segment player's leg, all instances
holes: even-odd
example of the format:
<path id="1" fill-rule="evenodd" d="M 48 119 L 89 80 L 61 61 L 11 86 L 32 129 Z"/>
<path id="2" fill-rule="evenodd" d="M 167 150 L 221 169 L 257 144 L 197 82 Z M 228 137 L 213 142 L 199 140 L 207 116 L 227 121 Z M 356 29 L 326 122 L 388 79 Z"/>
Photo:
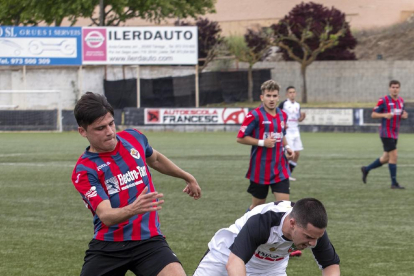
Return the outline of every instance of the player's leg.
<path id="1" fill-rule="evenodd" d="M 286 179 L 282 181 L 277 183 L 275 183 L 270 185 L 276 201 L 289 200 L 290 190 L 290 184 L 289 179 Z"/>
<path id="2" fill-rule="evenodd" d="M 255 207 L 262 204 L 266 203 L 266 199 L 268 194 L 269 186 L 270 185 L 260 184 L 256 183 L 250 180 L 250 184 L 248 190 L 246 191 L 252 195 L 252 202 L 248 210 L 249 211 L 253 209 Z"/>
<path id="3" fill-rule="evenodd" d="M 392 150 L 388 152 L 389 156 L 389 159 L 388 164 L 391 180 L 391 188 L 394 189 L 404 189 L 404 187 L 400 186 L 398 182 L 397 181 L 397 166 L 398 152 L 396 146 L 397 142 L 396 138 L 393 142 L 394 142 L 393 146 L 391 148 Z"/>
<path id="4" fill-rule="evenodd" d="M 383 147 L 384 151 L 382 156 L 367 166 L 365 166 L 361 167 L 362 176 L 362 180 L 364 184 L 365 183 L 369 172 L 372 170 L 382 166 L 384 164 L 388 163 L 389 157 L 389 153 L 388 153 L 392 147 L 392 143 L 391 143 L 393 139 L 387 138 L 382 138 L 381 136 L 381 140 L 383 144 Z"/>
<path id="5" fill-rule="evenodd" d="M 85 255 L 83 267 L 80 276 L 101 276 L 105 275 L 124 276 L 128 269 L 128 264 L 130 257 L 130 253 L 126 250 L 122 250 L 122 248 L 127 242 L 110 242 L 95 240 L 94 239 L 89 243 L 89 247 Z"/>
<path id="6" fill-rule="evenodd" d="M 139 245 L 135 247 L 129 269 L 137 275 L 166 276 L 186 276 L 185 272 L 180 262 L 177 257 L 171 249 L 163 236 L 156 236 L 147 240 L 141 241 Z"/>
<path id="7" fill-rule="evenodd" d="M 292 149 L 295 153 L 295 155 L 293 159 L 291 160 L 289 160 L 289 166 L 292 173 L 294 172 L 292 171 L 296 168 L 300 154 L 300 150 L 301 152 L 303 149 L 303 145 L 299 135 L 298 135 L 294 137 L 293 138 L 291 141 L 291 145 L 290 143 Z M 293 181 L 297 180 L 291 176 L 289 179 L 292 181 Z"/>
<path id="8" fill-rule="evenodd" d="M 171 263 L 164 267 L 158 275 L 159 276 L 186 276 L 185 272 L 181 264 L 174 262 L 176 263 Z"/>
<path id="9" fill-rule="evenodd" d="M 286 141 L 289 146 L 290 146 L 293 151 L 295 151 L 295 136 L 291 134 L 287 133 L 285 137 L 286 137 Z M 296 162 L 293 160 L 289 160 L 289 167 L 291 172 L 291 174 L 296 166 Z M 292 176 L 291 180 L 294 181 Z"/>

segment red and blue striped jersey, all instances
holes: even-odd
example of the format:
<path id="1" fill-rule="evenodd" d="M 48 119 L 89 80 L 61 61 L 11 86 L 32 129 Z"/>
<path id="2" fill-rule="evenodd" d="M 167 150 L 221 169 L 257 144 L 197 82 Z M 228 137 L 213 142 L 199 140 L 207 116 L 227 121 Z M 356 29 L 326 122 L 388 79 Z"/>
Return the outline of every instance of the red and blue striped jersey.
<path id="1" fill-rule="evenodd" d="M 118 142 L 116 147 L 112 152 L 98 153 L 89 152 L 89 146 L 79 159 L 74 169 L 72 176 L 72 181 L 75 187 L 81 195 L 86 205 L 91 211 L 93 215 L 94 233 L 94 239 L 105 241 L 145 240 L 155 236 L 162 235 L 160 229 L 158 213 L 155 211 L 133 216 L 128 220 L 119 224 L 109 227 L 102 223 L 95 211 L 99 204 L 104 200 L 109 200 L 112 208 L 121 208 L 126 206 L 133 202 L 147 185 L 149 189 L 148 192 L 154 192 L 155 190 L 149 169 L 146 163 L 146 158 L 153 154 L 153 150 L 145 136 L 137 130 L 128 129 L 117 133 Z"/>
<path id="2" fill-rule="evenodd" d="M 377 106 L 373 110 L 374 112 L 381 113 L 392 113 L 395 115 L 390 119 L 382 118 L 381 124 L 379 129 L 380 137 L 398 139 L 398 135 L 399 131 L 401 118 L 404 110 L 404 100 L 399 96 L 395 101 L 391 96 L 387 95 L 379 99 Z"/>
<path id="3" fill-rule="evenodd" d="M 246 175 L 247 178 L 256 183 L 263 184 L 268 184 L 277 183 L 290 177 L 290 172 L 287 159 L 284 154 L 282 140 L 286 132 L 287 114 L 277 107 L 276 111 L 276 115 L 274 116 L 266 112 L 263 106 L 262 106 L 255 109 L 247 114 L 238 133 L 237 137 L 242 138 L 248 136 L 261 140 L 272 136 L 276 138 L 276 142 L 275 147 L 271 148 L 256 146 L 252 146 L 250 160 L 249 168 Z"/>

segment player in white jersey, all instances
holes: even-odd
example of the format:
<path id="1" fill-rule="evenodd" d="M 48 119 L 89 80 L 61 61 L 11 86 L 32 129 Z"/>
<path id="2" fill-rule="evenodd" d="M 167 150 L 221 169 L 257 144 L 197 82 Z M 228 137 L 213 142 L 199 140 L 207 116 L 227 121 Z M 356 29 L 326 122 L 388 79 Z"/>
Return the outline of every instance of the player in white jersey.
<path id="1" fill-rule="evenodd" d="M 289 258 L 289 253 L 297 249 L 311 248 L 316 261 L 322 271 L 323 276 L 340 276 L 339 258 L 325 231 L 327 226 L 327 213 L 321 202 L 313 198 L 304 198 L 295 203 L 288 201 L 281 201 L 260 205 L 246 213 L 228 228 L 219 229 L 209 243 L 207 251 L 193 275 L 195 276 L 285 276 Z"/>
<path id="2" fill-rule="evenodd" d="M 292 173 L 297 164 L 299 157 L 300 153 L 303 149 L 302 141 L 301 141 L 298 123 L 303 121 L 306 117 L 305 113 L 301 111 L 299 103 L 295 101 L 296 95 L 296 91 L 293 86 L 289 86 L 286 90 L 286 95 L 287 99 L 279 104 L 279 108 L 283 110 L 288 116 L 286 135 L 287 144 L 291 147 L 295 154 L 294 158 L 291 160 L 289 160 L 289 164 L 291 172 Z M 290 177 L 291 182 L 297 179 Z"/>

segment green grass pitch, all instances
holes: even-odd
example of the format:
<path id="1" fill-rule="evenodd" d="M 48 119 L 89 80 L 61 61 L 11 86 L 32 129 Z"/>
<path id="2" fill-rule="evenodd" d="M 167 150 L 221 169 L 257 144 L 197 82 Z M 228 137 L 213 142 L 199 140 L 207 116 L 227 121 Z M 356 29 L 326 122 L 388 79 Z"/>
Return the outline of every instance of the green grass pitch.
<path id="1" fill-rule="evenodd" d="M 414 226 L 414 134 L 401 134 L 399 141 L 398 179 L 401 185 L 406 186 L 406 191 L 391 190 L 388 167 L 384 166 L 371 172 L 366 185 L 362 184 L 360 167 L 371 162 L 382 154 L 382 146 L 377 134 L 344 133 L 301 133 L 305 149 L 302 153 L 294 176 L 299 180 L 291 183 L 291 201 L 306 197 L 316 197 L 325 204 L 329 215 L 328 233 L 341 259 L 342 275 L 353 276 L 370 275 L 381 276 L 414 275 L 414 254 L 412 250 Z M 87 245 L 93 234 L 92 218 L 70 180 L 74 164 L 87 145 L 87 141 L 74 132 L 68 133 L 0 133 L 0 276 L 30 275 L 49 276 L 79 275 Z M 181 260 L 188 275 L 192 274 L 207 247 L 207 243 L 218 229 L 228 226 L 244 213 L 250 203 L 251 197 L 247 192 L 248 180 L 244 177 L 248 166 L 250 147 L 236 143 L 236 133 L 212 132 L 202 133 L 145 132 L 151 145 L 196 177 L 202 189 L 202 199 L 196 201 L 181 192 L 184 186 L 183 181 L 162 175 L 152 169 L 153 179 L 157 190 L 164 193 L 165 204 L 160 212 L 161 228 L 172 248 Z M 321 275 L 310 251 L 306 249 L 302 257 L 291 260 L 288 267 L 288 276 L 311 275 Z M 273 201 L 273 195 L 269 195 L 268 201 Z"/>

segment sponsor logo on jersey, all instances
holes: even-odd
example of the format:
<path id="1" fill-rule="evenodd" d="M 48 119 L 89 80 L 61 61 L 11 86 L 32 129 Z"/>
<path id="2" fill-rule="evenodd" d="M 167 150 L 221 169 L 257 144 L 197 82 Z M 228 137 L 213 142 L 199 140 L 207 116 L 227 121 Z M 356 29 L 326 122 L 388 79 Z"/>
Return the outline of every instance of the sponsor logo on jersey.
<path id="1" fill-rule="evenodd" d="M 271 124 L 273 122 L 267 121 L 262 121 L 262 124 Z"/>
<path id="2" fill-rule="evenodd" d="M 77 185 L 79 182 L 80 177 L 81 173 L 80 172 L 77 176 L 77 180 L 76 178 L 75 182 Z"/>
<path id="3" fill-rule="evenodd" d="M 146 166 L 137 166 L 136 169 L 131 170 L 123 174 L 119 174 L 116 176 L 109 178 L 105 180 L 105 184 L 109 195 L 111 195 L 130 188 L 138 185 L 143 183 L 143 182 L 142 178 L 146 176 L 147 176 Z"/>
<path id="4" fill-rule="evenodd" d="M 90 200 L 90 198 L 97 196 L 97 194 L 96 187 L 94 186 L 92 186 L 89 191 L 88 191 L 84 194 L 85 198 L 88 198 L 86 199 Z"/>
<path id="5" fill-rule="evenodd" d="M 260 251 L 259 249 L 255 254 L 254 256 L 260 259 L 266 260 L 269 261 L 279 261 L 284 259 L 284 257 L 277 255 Z"/>
<path id="6" fill-rule="evenodd" d="M 283 137 L 283 133 L 281 132 L 264 132 L 263 137 L 263 139 L 273 138 L 276 139 L 276 142 L 281 142 Z"/>
<path id="7" fill-rule="evenodd" d="M 402 111 L 404 110 L 395 108 L 393 113 L 396 115 L 400 115 L 404 112 Z"/>
<path id="8" fill-rule="evenodd" d="M 130 152 L 131 156 L 132 156 L 136 159 L 140 159 L 140 155 L 138 151 L 134 148 L 131 148 Z"/>
<path id="9" fill-rule="evenodd" d="M 111 163 L 109 161 L 106 163 L 102 164 L 97 167 L 97 171 L 99 171 L 103 168 L 109 166 Z"/>
<path id="10" fill-rule="evenodd" d="M 251 117 L 252 115 L 251 114 L 247 114 L 246 117 L 247 118 Z"/>
<path id="11" fill-rule="evenodd" d="M 110 178 L 105 180 L 105 184 L 109 195 L 111 195 L 119 192 L 120 190 L 119 185 L 120 187 L 119 182 L 116 177 L 112 177 Z"/>

